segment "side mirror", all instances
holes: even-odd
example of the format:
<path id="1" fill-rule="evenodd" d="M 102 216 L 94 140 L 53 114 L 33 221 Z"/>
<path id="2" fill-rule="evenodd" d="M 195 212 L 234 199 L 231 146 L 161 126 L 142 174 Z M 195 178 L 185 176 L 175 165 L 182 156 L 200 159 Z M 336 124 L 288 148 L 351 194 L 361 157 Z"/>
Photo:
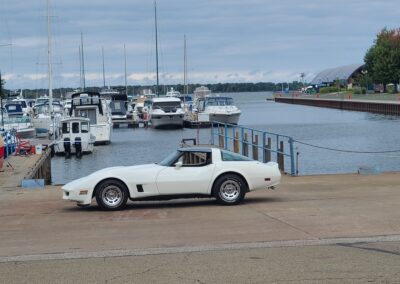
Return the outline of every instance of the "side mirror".
<path id="1" fill-rule="evenodd" d="M 175 163 L 175 167 L 178 168 L 182 167 L 183 163 L 180 161 Z"/>

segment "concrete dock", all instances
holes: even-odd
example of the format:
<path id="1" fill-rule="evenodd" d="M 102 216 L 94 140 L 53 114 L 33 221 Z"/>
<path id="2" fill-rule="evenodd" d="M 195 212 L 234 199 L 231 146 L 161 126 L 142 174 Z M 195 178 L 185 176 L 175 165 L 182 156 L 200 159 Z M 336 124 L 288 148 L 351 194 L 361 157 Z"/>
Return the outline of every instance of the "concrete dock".
<path id="1" fill-rule="evenodd" d="M 0 189 L 0 283 L 39 282 L 71 282 L 86 283 L 90 282 L 137 283 L 220 283 L 224 282 L 241 283 L 293 282 L 308 283 L 357 283 L 374 282 L 397 283 L 400 279 L 400 173 L 386 173 L 378 175 L 360 175 L 354 174 L 293 177 L 285 177 L 276 191 L 261 191 L 247 194 L 244 204 L 237 206 L 220 206 L 212 199 L 195 199 L 160 202 L 129 202 L 126 210 L 115 212 L 101 212 L 96 205 L 83 209 L 70 202 L 62 201 L 61 187 L 51 186 L 41 190 L 23 190 L 19 188 Z"/>
<path id="2" fill-rule="evenodd" d="M 21 180 L 28 178 L 34 178 L 42 166 L 43 162 L 47 163 L 46 167 L 47 171 L 51 171 L 48 167 L 50 162 L 49 152 L 43 151 L 42 154 L 17 155 L 12 155 L 5 160 L 3 168 L 5 172 L 0 172 L 0 189 L 12 188 L 11 189 L 21 186 Z M 42 175 L 44 175 L 51 177 L 51 172 Z"/>
<path id="3" fill-rule="evenodd" d="M 389 115 L 395 115 L 400 116 L 400 101 L 383 101 L 363 100 L 341 99 L 327 99 L 317 98 L 295 97 L 275 97 L 275 102 L 293 104 L 312 106 L 330 108 L 345 110 L 367 112 Z"/>

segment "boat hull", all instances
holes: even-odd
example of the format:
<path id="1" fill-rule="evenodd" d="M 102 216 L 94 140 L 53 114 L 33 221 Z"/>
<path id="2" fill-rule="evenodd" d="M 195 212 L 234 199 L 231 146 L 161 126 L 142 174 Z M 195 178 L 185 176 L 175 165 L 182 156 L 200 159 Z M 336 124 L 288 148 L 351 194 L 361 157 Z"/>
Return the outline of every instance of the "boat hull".
<path id="1" fill-rule="evenodd" d="M 161 114 L 157 114 L 157 115 L 151 117 L 150 121 L 153 128 L 160 129 L 166 129 L 183 128 L 183 114 L 164 114 L 166 115 Z"/>
<path id="2" fill-rule="evenodd" d="M 87 154 L 93 153 L 95 140 L 94 139 L 92 140 L 86 141 L 82 141 L 81 143 L 82 149 L 82 153 Z M 54 148 L 56 154 L 59 155 L 65 155 L 64 142 L 63 140 L 58 140 L 55 145 Z M 72 143 L 71 148 L 71 154 L 76 154 L 76 152 L 75 143 Z"/>
<path id="3" fill-rule="evenodd" d="M 112 126 L 111 124 L 96 124 L 90 126 L 90 133 L 96 137 L 95 141 L 95 145 L 102 144 L 110 144 L 111 140 L 111 136 Z"/>
<path id="4" fill-rule="evenodd" d="M 214 113 L 209 113 L 209 118 L 211 122 L 216 123 L 221 123 L 232 124 L 237 125 L 238 124 L 241 113 L 222 114 Z"/>
<path id="5" fill-rule="evenodd" d="M 36 136 L 36 129 L 34 128 L 23 128 L 25 129 L 21 129 L 17 130 L 17 137 L 24 139 L 31 138 L 37 137 Z"/>

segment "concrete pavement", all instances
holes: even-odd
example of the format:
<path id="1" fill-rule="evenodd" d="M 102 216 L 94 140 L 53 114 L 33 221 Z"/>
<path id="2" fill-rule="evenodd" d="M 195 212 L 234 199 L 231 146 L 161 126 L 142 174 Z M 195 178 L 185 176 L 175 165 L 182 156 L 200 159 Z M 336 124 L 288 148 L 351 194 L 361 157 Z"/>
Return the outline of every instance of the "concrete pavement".
<path id="1" fill-rule="evenodd" d="M 91 282 L 110 280 L 114 282 L 129 282 L 130 276 L 145 282 L 154 282 L 155 277 L 161 282 L 169 283 L 178 282 L 188 283 L 195 282 L 252 282 L 309 280 L 317 283 L 318 279 L 334 283 L 352 279 L 356 282 L 377 281 L 393 281 L 399 278 L 400 205 L 400 173 L 389 173 L 378 175 L 327 175 L 323 176 L 285 177 L 277 190 L 249 193 L 242 205 L 229 207 L 220 206 L 212 199 L 177 200 L 164 202 L 131 202 L 126 210 L 117 212 L 102 212 L 95 206 L 83 209 L 61 199 L 61 187 L 47 187 L 41 190 L 0 189 L 0 273 L 9 280 L 38 279 L 40 270 L 42 279 L 49 279 L 55 270 L 61 282 L 80 282 L 85 279 Z M 358 248 L 360 241 L 374 249 Z M 193 261 L 182 261 L 186 255 L 194 256 Z M 97 263 L 113 263 L 106 267 Z M 79 278 L 80 272 L 84 272 L 83 278 Z M 125 267 L 130 270 L 121 274 Z M 389 249 L 375 249 L 382 246 Z M 205 273 L 212 276 L 204 278 Z"/>

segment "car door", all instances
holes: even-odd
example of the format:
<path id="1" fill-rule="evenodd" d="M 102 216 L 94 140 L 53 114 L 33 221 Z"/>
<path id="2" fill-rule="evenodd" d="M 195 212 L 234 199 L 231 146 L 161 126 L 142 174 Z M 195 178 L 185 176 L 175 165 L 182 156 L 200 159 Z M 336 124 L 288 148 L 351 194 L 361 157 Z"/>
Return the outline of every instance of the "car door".
<path id="1" fill-rule="evenodd" d="M 163 195 L 200 194 L 208 194 L 212 176 L 214 171 L 215 165 L 211 163 L 211 153 L 203 153 L 197 152 L 195 153 L 187 152 L 182 154 L 182 157 L 176 161 L 182 164 L 178 166 L 172 165 L 162 170 L 157 177 L 157 186 L 160 194 Z M 187 156 L 197 157 L 202 155 L 208 158 L 201 159 L 198 161 L 188 161 Z"/>

